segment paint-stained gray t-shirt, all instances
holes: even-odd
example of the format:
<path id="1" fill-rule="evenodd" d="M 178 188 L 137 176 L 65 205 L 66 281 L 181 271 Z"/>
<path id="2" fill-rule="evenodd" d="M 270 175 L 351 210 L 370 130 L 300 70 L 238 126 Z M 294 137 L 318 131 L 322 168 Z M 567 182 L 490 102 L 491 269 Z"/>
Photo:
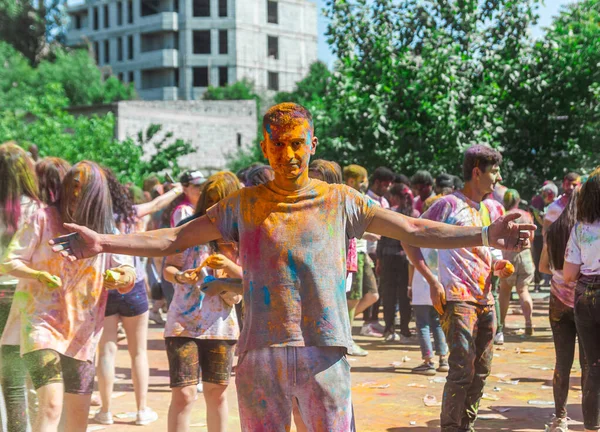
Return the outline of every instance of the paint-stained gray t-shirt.
<path id="1" fill-rule="evenodd" d="M 231 195 L 208 210 L 207 215 L 218 228 L 225 240 L 238 242 L 243 273 L 245 323 L 238 344 L 238 352 L 269 347 L 292 346 L 337 346 L 349 348 L 352 342 L 346 299 L 346 238 L 361 237 L 373 218 L 375 210 L 371 200 L 345 185 L 332 185 L 312 179 L 306 187 L 292 193 L 279 189 L 271 182 L 264 185 L 245 188 Z"/>

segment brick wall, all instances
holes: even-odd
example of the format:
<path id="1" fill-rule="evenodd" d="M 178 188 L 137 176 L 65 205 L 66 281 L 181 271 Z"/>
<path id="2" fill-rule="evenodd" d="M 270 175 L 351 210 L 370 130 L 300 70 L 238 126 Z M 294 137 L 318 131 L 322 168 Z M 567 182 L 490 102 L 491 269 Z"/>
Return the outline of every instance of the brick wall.
<path id="1" fill-rule="evenodd" d="M 175 138 L 190 141 L 197 151 L 180 159 L 179 164 L 184 167 L 203 170 L 207 172 L 225 168 L 227 154 L 234 154 L 240 150 L 238 146 L 238 134 L 241 134 L 241 149 L 252 146 L 256 137 L 257 127 L 256 105 L 254 101 L 118 101 L 117 127 L 116 136 L 121 140 L 130 137 L 135 138 L 140 130 L 145 130 L 150 124 L 160 124 L 164 126 L 160 133 L 173 132 Z M 155 151 L 151 143 L 146 150 L 148 157 Z"/>

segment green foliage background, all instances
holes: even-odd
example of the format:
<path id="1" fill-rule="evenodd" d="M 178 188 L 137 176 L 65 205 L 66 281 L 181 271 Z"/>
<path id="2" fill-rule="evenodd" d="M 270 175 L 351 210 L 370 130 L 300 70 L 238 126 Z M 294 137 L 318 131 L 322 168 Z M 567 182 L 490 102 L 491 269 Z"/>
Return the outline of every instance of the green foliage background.
<path id="1" fill-rule="evenodd" d="M 383 164 L 410 176 L 418 169 L 459 174 L 463 150 L 474 144 L 487 144 L 502 151 L 504 184 L 519 189 L 526 197 L 547 179 L 559 179 L 570 170 L 586 172 L 599 164 L 600 88 L 600 0 L 580 0 L 564 8 L 539 40 L 531 39 L 530 30 L 536 23 L 539 0 L 448 1 L 444 0 L 327 0 L 325 11 L 329 18 L 328 41 L 337 58 L 333 72 L 320 62 L 313 64 L 307 77 L 291 93 L 260 94 L 247 79 L 222 88 L 209 88 L 203 98 L 212 100 L 243 99 L 256 101 L 259 114 L 274 102 L 295 101 L 311 109 L 320 143 L 316 157 L 336 160 L 341 164 L 358 163 L 371 170 Z M 66 109 L 73 106 L 99 104 L 135 98 L 135 90 L 112 77 L 105 78 L 86 50 L 66 50 L 61 46 L 63 26 L 62 0 L 51 0 L 38 7 L 29 0 L 0 0 L 0 127 L 0 141 L 13 140 L 38 144 L 42 155 L 58 155 L 72 162 L 89 158 L 113 167 L 122 180 L 139 182 L 148 173 L 166 170 L 178 171 L 177 158 L 192 151 L 191 145 L 163 134 L 157 124 L 140 133 L 137 139 L 118 142 L 113 138 L 114 120 L 111 114 L 89 118 L 72 116 Z M 256 144 L 247 151 L 231 155 L 230 168 L 236 170 L 263 159 L 259 146 L 262 132 L 258 126 Z M 149 159 L 143 156 L 142 145 L 153 141 L 159 150 Z"/>
<path id="2" fill-rule="evenodd" d="M 0 61 L 5 67 L 0 70 L 0 142 L 14 140 L 26 148 L 29 143 L 36 143 L 42 156 L 59 156 L 72 163 L 87 159 L 92 160 L 112 168 L 121 181 L 134 183 L 141 186 L 144 177 L 167 170 L 177 176 L 179 170 L 177 158 L 195 151 L 190 144 L 173 138 L 172 133 L 162 134 L 160 125 L 152 125 L 145 131 L 140 131 L 137 138 L 118 141 L 114 138 L 115 119 L 111 113 L 101 116 L 72 116 L 66 109 L 71 106 L 101 104 L 135 98 L 135 90 L 113 77 L 102 79 L 101 72 L 90 55 L 84 50 L 68 51 L 56 48 L 52 60 L 42 60 L 34 68 L 26 57 L 6 42 L 0 42 Z M 143 148 L 151 143 L 155 150 L 150 158 L 144 156 Z"/>
<path id="3" fill-rule="evenodd" d="M 295 101 L 311 109 L 320 143 L 316 157 L 335 160 L 342 164 L 358 163 L 371 170 L 383 164 L 408 175 L 419 169 L 459 174 L 463 150 L 474 144 L 487 144 L 502 151 L 504 184 L 515 187 L 525 194 L 532 193 L 547 179 L 560 179 L 568 170 L 588 171 L 599 164 L 600 64 L 600 1 L 582 0 L 563 9 L 540 41 L 531 39 L 530 29 L 537 21 L 538 0 L 492 0 L 484 2 L 451 2 L 440 0 L 329 0 L 325 11 L 330 19 L 328 40 L 338 59 L 332 73 L 321 63 L 314 64 L 308 75 L 293 92 L 276 94 L 274 102 Z M 248 164 L 248 154 L 242 158 Z"/>

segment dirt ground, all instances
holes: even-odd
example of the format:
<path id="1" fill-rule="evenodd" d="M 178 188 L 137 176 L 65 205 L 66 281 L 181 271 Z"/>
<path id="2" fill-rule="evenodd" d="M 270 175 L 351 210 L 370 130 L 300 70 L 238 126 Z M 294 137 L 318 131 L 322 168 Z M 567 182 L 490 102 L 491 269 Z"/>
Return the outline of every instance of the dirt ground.
<path id="1" fill-rule="evenodd" d="M 543 431 L 545 424 L 553 415 L 552 377 L 554 362 L 554 349 L 548 321 L 548 291 L 534 295 L 534 337 L 523 336 L 524 319 L 519 314 L 518 302 L 513 302 L 507 322 L 506 343 L 503 347 L 496 347 L 491 376 L 488 380 L 476 427 L 478 432 L 518 431 L 522 432 Z M 439 406 L 425 406 L 424 397 L 433 403 L 441 401 L 445 375 L 439 373 L 432 378 L 411 374 L 411 368 L 420 364 L 420 353 L 417 340 L 409 344 L 387 343 L 379 339 L 356 336 L 357 342 L 371 354 L 363 358 L 351 357 L 353 397 L 358 432 L 422 432 L 439 430 Z M 158 421 L 147 427 L 135 426 L 135 417 L 126 417 L 136 409 L 131 380 L 130 362 L 124 341 L 120 343 L 117 365 L 117 375 L 120 379 L 115 386 L 113 413 L 117 417 L 113 426 L 96 425 L 91 419 L 88 431 L 103 430 L 108 432 L 151 431 L 166 431 L 170 391 L 168 383 L 168 366 L 162 335 L 162 329 L 153 325 L 150 330 L 149 351 L 151 373 L 148 403 L 159 415 Z M 573 419 L 571 431 L 583 431 L 581 408 L 580 367 L 576 361 L 572 372 L 569 402 L 569 416 Z M 232 382 L 229 389 L 228 399 L 230 404 L 229 431 L 240 431 L 235 388 Z M 192 420 L 192 431 L 206 430 L 205 404 L 200 394 Z M 360 321 L 356 321 L 354 331 L 358 333 Z"/>

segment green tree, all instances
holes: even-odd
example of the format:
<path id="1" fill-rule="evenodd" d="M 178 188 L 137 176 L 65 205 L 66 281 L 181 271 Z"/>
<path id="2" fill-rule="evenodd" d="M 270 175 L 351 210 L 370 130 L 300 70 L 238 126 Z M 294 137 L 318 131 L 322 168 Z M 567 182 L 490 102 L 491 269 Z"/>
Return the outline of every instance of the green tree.
<path id="1" fill-rule="evenodd" d="M 0 117 L 0 142 L 15 140 L 24 146 L 28 143 L 34 143 L 38 146 L 41 156 L 59 156 L 72 163 L 84 160 L 91 160 L 112 168 L 122 182 L 132 182 L 141 186 L 144 178 L 150 174 L 165 171 L 179 173 L 178 158 L 195 151 L 190 143 L 175 139 L 169 132 L 160 138 L 161 125 L 153 125 L 138 135 L 137 140 L 129 139 L 119 142 L 114 139 L 115 120 L 113 115 L 85 117 L 75 117 L 63 109 L 69 101 L 60 83 L 53 83 L 45 86 L 40 97 L 28 96 L 24 102 L 24 109 L 17 111 L 5 110 Z M 154 145 L 154 151 L 149 159 L 144 157 L 144 150 L 149 145 Z"/>
<path id="2" fill-rule="evenodd" d="M 54 60 L 42 60 L 37 67 L 32 67 L 23 55 L 10 44 L 0 41 L 0 63 L 4 66 L 0 71 L 0 110 L 7 110 L 24 109 L 24 101 L 30 96 L 40 98 L 48 85 L 57 83 L 64 89 L 65 103 L 64 107 L 69 106 L 108 103 L 115 101 L 133 99 L 135 95 L 134 87 L 122 83 L 114 77 L 103 79 L 101 72 L 88 52 L 84 50 L 67 51 L 63 49 L 57 49 Z"/>
<path id="3" fill-rule="evenodd" d="M 518 59 L 520 78 L 513 84 L 509 75 L 499 84 L 506 90 L 500 109 L 507 113 L 504 120 L 503 152 L 509 165 L 507 184 L 516 184 L 525 189 L 530 185 L 540 185 L 545 179 L 561 179 L 567 171 L 589 171 L 599 164 L 598 151 L 600 147 L 600 52 L 600 2 L 596 0 L 583 0 L 564 7 L 540 40 L 533 45 L 526 56 Z"/>
<path id="4" fill-rule="evenodd" d="M 64 25 L 65 17 L 63 11 L 66 2 L 62 0 L 46 0 L 42 1 L 24 0 L 0 0 L 0 40 L 10 43 L 33 65 L 37 64 L 45 57 L 49 55 L 56 46 L 64 40 Z"/>
<path id="5" fill-rule="evenodd" d="M 536 0 L 498 0 L 490 2 L 450 2 L 439 0 L 373 0 L 351 1 L 328 1 L 328 12 L 331 22 L 328 33 L 329 41 L 338 58 L 333 90 L 327 97 L 337 105 L 339 118 L 335 127 L 320 137 L 327 154 L 334 156 L 342 163 L 361 163 L 373 168 L 379 165 L 386 165 L 409 174 L 420 168 L 458 173 L 463 150 L 474 143 L 484 143 L 500 149 L 504 132 L 503 113 L 498 110 L 504 93 L 497 83 L 500 78 L 511 75 L 520 68 L 519 61 L 530 43 L 527 34 L 529 26 L 535 22 Z"/>

